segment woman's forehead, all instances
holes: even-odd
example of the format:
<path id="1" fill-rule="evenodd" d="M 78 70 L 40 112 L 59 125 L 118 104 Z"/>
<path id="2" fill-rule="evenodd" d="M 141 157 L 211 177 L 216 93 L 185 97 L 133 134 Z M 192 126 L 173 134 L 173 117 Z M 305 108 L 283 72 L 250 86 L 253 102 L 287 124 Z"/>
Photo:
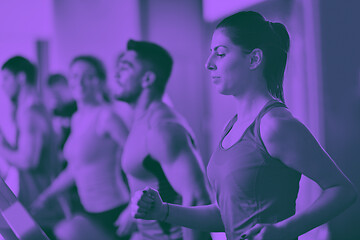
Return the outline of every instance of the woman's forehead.
<path id="1" fill-rule="evenodd" d="M 86 61 L 80 60 L 78 61 L 77 61 L 72 65 L 72 69 L 78 69 L 89 70 L 93 70 L 96 68 L 93 65 Z"/>
<path id="2" fill-rule="evenodd" d="M 212 37 L 211 48 L 214 49 L 219 46 L 221 46 L 230 47 L 234 45 L 231 41 L 229 37 L 226 34 L 224 29 L 216 29 L 214 32 Z"/>

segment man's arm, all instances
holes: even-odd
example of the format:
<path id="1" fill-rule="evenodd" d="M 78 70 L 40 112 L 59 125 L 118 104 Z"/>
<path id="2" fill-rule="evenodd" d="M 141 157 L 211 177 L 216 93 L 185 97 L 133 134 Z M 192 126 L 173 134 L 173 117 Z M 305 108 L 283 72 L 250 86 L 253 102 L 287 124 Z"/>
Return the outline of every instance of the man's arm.
<path id="1" fill-rule="evenodd" d="M 182 197 L 184 207 L 185 206 L 193 206 L 210 204 L 210 199 L 207 191 L 205 177 L 201 167 L 202 161 L 197 158 L 188 136 L 188 134 L 184 127 L 177 123 L 171 122 L 167 122 L 163 123 L 159 123 L 150 130 L 147 137 L 147 141 L 150 155 L 160 163 L 169 182 L 176 192 L 178 192 Z M 185 228 L 183 229 L 184 239 L 208 239 L 210 234 L 198 232 Z"/>
<path id="2" fill-rule="evenodd" d="M 43 140 L 41 124 L 43 120 L 40 114 L 33 109 L 29 109 L 23 113 L 22 119 L 19 123 L 19 133 L 18 145 L 17 149 L 12 149 L 3 144 L 0 145 L 0 154 L 9 164 L 14 166 L 19 169 L 29 169 L 37 167 L 43 145 Z"/>

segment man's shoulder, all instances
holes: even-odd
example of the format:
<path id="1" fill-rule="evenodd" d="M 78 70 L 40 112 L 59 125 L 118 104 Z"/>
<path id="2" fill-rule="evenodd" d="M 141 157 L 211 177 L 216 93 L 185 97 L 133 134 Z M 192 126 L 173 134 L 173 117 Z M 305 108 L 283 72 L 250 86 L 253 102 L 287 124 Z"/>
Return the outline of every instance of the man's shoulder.
<path id="1" fill-rule="evenodd" d="M 152 114 L 148 120 L 148 128 L 150 132 L 154 132 L 158 134 L 170 136 L 175 135 L 182 133 L 186 133 L 187 132 L 187 128 L 184 120 L 182 116 L 169 107 L 168 107 L 157 111 L 156 112 Z"/>
<path id="2" fill-rule="evenodd" d="M 183 119 L 186 119 L 173 108 L 164 103 L 162 103 L 157 105 L 157 107 L 148 114 L 147 121 L 150 129 L 154 129 L 168 127 L 172 128 L 170 127 L 182 126 L 186 125 L 186 121 Z"/>
<path id="3" fill-rule="evenodd" d="M 159 151 L 163 150 L 164 151 L 171 151 L 183 149 L 184 147 L 189 145 L 189 141 L 188 141 L 190 134 L 185 124 L 178 118 L 160 118 L 156 123 L 156 124 L 149 128 L 147 137 L 148 145 L 155 147 Z"/>

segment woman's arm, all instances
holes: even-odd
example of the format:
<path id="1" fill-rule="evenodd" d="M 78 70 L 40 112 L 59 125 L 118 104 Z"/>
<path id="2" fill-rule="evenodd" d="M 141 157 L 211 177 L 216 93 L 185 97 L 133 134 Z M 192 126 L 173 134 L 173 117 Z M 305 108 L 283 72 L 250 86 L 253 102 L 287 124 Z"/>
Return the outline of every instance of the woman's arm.
<path id="1" fill-rule="evenodd" d="M 187 207 L 173 204 L 163 203 L 159 194 L 155 189 L 148 188 L 143 191 L 137 191 L 131 201 L 132 215 L 136 218 L 157 220 L 160 221 L 165 221 L 172 224 L 181 226 L 206 232 L 220 232 L 224 231 L 224 227 L 218 207 L 214 204 L 201 206 Z"/>
<path id="2" fill-rule="evenodd" d="M 51 198 L 61 193 L 74 184 L 74 179 L 72 174 L 68 167 L 66 169 L 59 174 L 59 175 L 46 190 L 43 191 L 38 198 L 34 201 L 33 206 L 35 208 L 42 208 L 47 201 Z"/>
<path id="3" fill-rule="evenodd" d="M 271 226 L 262 225 L 258 225 L 245 234 L 251 237 L 259 234 L 265 239 L 277 237 L 283 239 L 296 237 L 328 221 L 350 206 L 356 199 L 357 195 L 352 184 L 349 180 L 341 171 L 330 157 L 319 144 L 307 128 L 292 116 L 287 110 L 278 108 L 271 111 L 263 117 L 260 131 L 265 147 L 271 156 L 278 159 L 291 168 L 305 175 L 317 183 L 323 191 L 316 201 L 307 208 L 291 217 Z M 281 233 L 285 235 L 275 235 Z"/>
<path id="4" fill-rule="evenodd" d="M 120 150 L 123 148 L 129 132 L 125 124 L 119 115 L 118 115 L 113 111 L 112 110 L 107 108 L 102 113 L 102 118 L 100 122 L 98 127 L 100 132 L 103 134 L 109 135 L 118 145 Z"/>

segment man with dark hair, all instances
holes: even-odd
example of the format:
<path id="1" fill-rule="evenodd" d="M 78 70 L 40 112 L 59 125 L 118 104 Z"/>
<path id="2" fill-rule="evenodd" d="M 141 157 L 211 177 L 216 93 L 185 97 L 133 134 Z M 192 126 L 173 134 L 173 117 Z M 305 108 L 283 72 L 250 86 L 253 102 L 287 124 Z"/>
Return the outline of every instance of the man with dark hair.
<path id="1" fill-rule="evenodd" d="M 12 118 L 17 130 L 17 133 L 15 146 L 11 145 L 1 134 L 2 141 L 0 143 L 0 154 L 7 163 L 17 168 L 19 175 L 19 200 L 29 211 L 31 204 L 44 189 L 50 184 L 58 169 L 58 165 L 56 157 L 56 146 L 55 139 L 50 117 L 36 90 L 36 68 L 30 61 L 25 58 L 20 56 L 16 56 L 4 63 L 1 69 L 2 77 L 2 87 L 13 103 L 13 111 Z M 33 216 L 40 224 L 45 223 L 50 223 L 49 219 L 53 220 L 57 213 L 53 207 L 52 211 L 42 212 L 37 216 Z"/>
<path id="2" fill-rule="evenodd" d="M 52 112 L 54 129 L 58 136 L 59 147 L 61 151 L 70 133 L 70 122 L 73 115 L 77 110 L 77 106 L 76 102 L 71 94 L 67 78 L 61 74 L 53 74 L 49 76 L 47 81 L 48 89 L 52 97 L 53 101 L 50 107 L 50 111 Z"/>
<path id="3" fill-rule="evenodd" d="M 179 115 L 176 111 L 164 103 L 162 99 L 172 69 L 173 61 L 169 53 L 162 47 L 153 43 L 130 40 L 127 45 L 127 50 L 118 59 L 116 71 L 116 83 L 114 87 L 114 95 L 116 99 L 124 101 L 131 105 L 134 111 L 134 119 L 132 127 L 123 151 L 122 162 L 123 168 L 128 178 L 130 189 L 132 194 L 149 186 L 159 190 L 160 195 L 169 202 L 189 206 L 209 204 L 210 202 L 204 177 L 204 168 L 191 130 L 183 117 Z M 136 222 L 143 239 L 155 239 L 159 240 L 166 239 L 207 239 L 211 236 L 207 233 L 196 232 L 192 230 L 171 225 L 165 222 L 161 222 L 137 219 Z M 122 219 L 129 210 L 120 216 L 117 222 L 119 226 L 118 234 L 126 233 L 127 224 Z"/>
<path id="4" fill-rule="evenodd" d="M 14 56 L 16 57 L 11 58 L 6 62 L 2 65 L 2 70 L 7 70 L 11 72 L 12 74 L 17 75 L 21 73 L 25 75 L 24 80 L 27 85 L 31 86 L 35 86 L 36 84 L 36 78 L 37 74 L 36 72 L 36 68 L 30 61 L 23 57 L 19 56 Z"/>
<path id="5" fill-rule="evenodd" d="M 68 85 L 68 81 L 66 77 L 63 75 L 59 73 L 55 73 L 57 74 L 52 74 L 48 77 L 47 84 L 50 87 L 54 86 L 58 84 L 65 85 L 67 86 Z"/>

